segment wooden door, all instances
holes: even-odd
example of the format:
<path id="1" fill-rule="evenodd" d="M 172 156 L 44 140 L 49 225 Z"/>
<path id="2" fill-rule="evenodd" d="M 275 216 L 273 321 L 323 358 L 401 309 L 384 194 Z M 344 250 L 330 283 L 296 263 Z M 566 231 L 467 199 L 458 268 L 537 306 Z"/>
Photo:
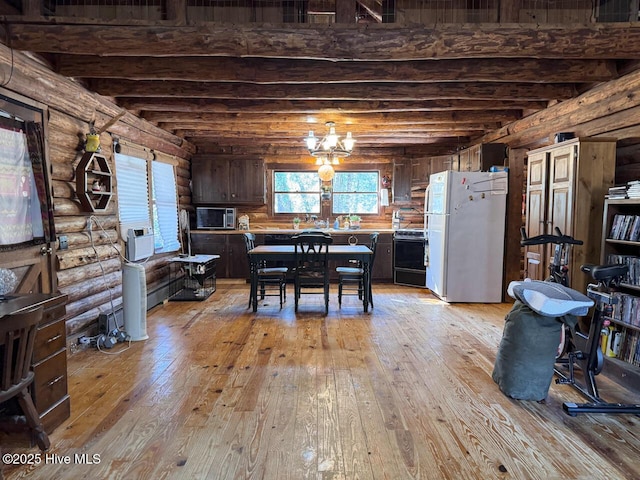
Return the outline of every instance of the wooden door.
<path id="1" fill-rule="evenodd" d="M 390 234 L 381 234 L 379 240 L 376 250 L 376 257 L 372 272 L 372 279 L 387 282 L 393 281 L 393 242 Z"/>
<path id="2" fill-rule="evenodd" d="M 460 157 L 459 153 L 457 153 L 447 157 L 446 163 L 447 165 L 447 170 L 459 171 L 461 170 Z"/>
<path id="3" fill-rule="evenodd" d="M 469 162 L 470 166 L 469 167 L 470 171 L 483 171 L 482 160 L 482 145 L 478 144 L 473 146 L 469 148 Z"/>
<path id="4" fill-rule="evenodd" d="M 15 273 L 18 280 L 18 286 L 13 293 L 51 293 L 55 288 L 55 282 L 52 273 L 54 271 L 52 262 L 53 256 L 53 243 L 45 243 L 45 244 L 26 247 L 15 250 L 0 253 L 0 268 L 6 268 L 10 269 Z"/>
<path id="5" fill-rule="evenodd" d="M 230 234 L 226 236 L 226 249 L 228 261 L 227 264 L 227 277 L 232 278 L 250 279 L 249 265 L 246 252 L 246 247 L 244 237 L 242 234 Z"/>
<path id="6" fill-rule="evenodd" d="M 394 174 L 392 182 L 393 184 L 393 202 L 403 202 L 411 200 L 411 181 L 412 167 L 410 159 L 402 161 L 396 160 L 394 163 Z"/>
<path id="7" fill-rule="evenodd" d="M 192 192 L 194 204 L 216 204 L 229 202 L 228 193 L 229 175 L 228 160 L 208 157 L 195 157 L 192 161 Z"/>
<path id="8" fill-rule="evenodd" d="M 471 149 L 466 149 L 459 152 L 459 167 L 460 171 L 472 171 L 471 154 Z"/>
<path id="9" fill-rule="evenodd" d="M 431 158 L 431 166 L 430 170 L 431 174 L 442 172 L 451 169 L 453 161 L 452 159 L 453 155 L 444 155 Z"/>
<path id="10" fill-rule="evenodd" d="M 230 161 L 229 172 L 229 192 L 231 204 L 240 203 L 245 203 L 261 205 L 265 204 L 265 170 L 264 161 L 260 159 L 252 159 L 246 160 L 236 159 Z"/>
<path id="11" fill-rule="evenodd" d="M 412 184 L 416 184 L 424 185 L 428 184 L 431 171 L 431 161 L 428 157 L 427 159 L 414 159 L 412 162 L 412 172 L 411 174 Z"/>
<path id="12" fill-rule="evenodd" d="M 46 141 L 47 135 L 47 107 L 43 105 L 9 91 L 0 88 L 0 111 L 2 111 L 0 127 L 15 132 L 24 132 L 31 162 L 31 168 L 40 206 L 43 233 L 32 241 L 22 242 L 16 245 L 6 244 L 0 246 L 0 268 L 11 269 L 19 281 L 14 293 L 49 293 L 58 289 L 55 275 L 54 252 L 56 241 L 52 202 L 52 190 L 49 175 L 51 169 L 48 158 Z M 3 170 L 5 181 L 9 178 L 13 171 Z"/>
<path id="13" fill-rule="evenodd" d="M 547 164 L 547 152 L 539 152 L 528 157 L 528 169 L 526 203 L 526 232 L 529 238 L 546 232 Z M 537 280 L 543 280 L 547 274 L 546 266 L 547 256 L 544 247 L 539 245 L 525 247 L 525 277 Z"/>
<path id="14" fill-rule="evenodd" d="M 571 145 L 550 151 L 549 166 L 548 174 L 549 180 L 549 185 L 547 214 L 548 226 L 546 233 L 554 234 L 556 226 L 564 234 L 569 235 L 573 235 L 573 191 L 575 168 L 575 164 L 577 156 L 577 145 Z"/>

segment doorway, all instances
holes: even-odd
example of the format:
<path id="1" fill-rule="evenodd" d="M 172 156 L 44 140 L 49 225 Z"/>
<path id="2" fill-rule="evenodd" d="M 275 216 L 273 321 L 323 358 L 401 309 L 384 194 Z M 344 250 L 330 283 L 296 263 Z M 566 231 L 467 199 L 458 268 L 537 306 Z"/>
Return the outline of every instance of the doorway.
<path id="1" fill-rule="evenodd" d="M 55 230 L 51 187 L 46 149 L 46 107 L 4 90 L 0 89 L 0 210 L 4 219 L 0 226 L 0 268 L 10 269 L 18 281 L 12 293 L 49 293 L 56 290 L 53 260 L 55 244 Z"/>

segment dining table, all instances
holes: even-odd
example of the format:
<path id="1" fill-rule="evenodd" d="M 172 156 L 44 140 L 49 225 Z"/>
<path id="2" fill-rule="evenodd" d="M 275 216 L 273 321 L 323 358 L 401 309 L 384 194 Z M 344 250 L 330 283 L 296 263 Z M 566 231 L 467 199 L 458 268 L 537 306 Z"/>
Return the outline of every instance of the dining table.
<path id="1" fill-rule="evenodd" d="M 369 297 L 371 277 L 370 266 L 373 251 L 365 245 L 337 245 L 331 244 L 328 248 L 328 259 L 333 260 L 347 262 L 350 260 L 355 260 L 360 262 L 364 271 L 363 276 L 364 289 L 362 302 L 363 301 L 364 312 L 367 312 L 370 301 Z M 251 264 L 251 272 L 257 272 L 257 266 L 265 262 L 283 262 L 291 264 L 295 263 L 295 245 L 259 245 L 248 252 Z M 251 294 L 253 311 L 257 312 L 258 297 L 257 293 L 258 287 L 258 282 L 257 275 L 251 274 Z"/>

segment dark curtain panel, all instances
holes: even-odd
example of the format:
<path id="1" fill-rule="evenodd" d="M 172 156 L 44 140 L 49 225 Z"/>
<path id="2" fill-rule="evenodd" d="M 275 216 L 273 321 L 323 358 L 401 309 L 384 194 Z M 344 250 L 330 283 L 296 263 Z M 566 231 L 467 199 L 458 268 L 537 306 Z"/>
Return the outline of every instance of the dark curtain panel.
<path id="1" fill-rule="evenodd" d="M 44 164 L 44 134 L 42 124 L 36 122 L 28 121 L 25 124 L 25 132 L 27 139 L 28 150 L 32 165 L 37 190 L 40 201 L 42 218 L 42 222 L 44 230 L 44 242 L 51 242 L 55 240 L 55 228 L 52 202 L 49 195 L 49 190 L 48 177 L 46 174 Z"/>

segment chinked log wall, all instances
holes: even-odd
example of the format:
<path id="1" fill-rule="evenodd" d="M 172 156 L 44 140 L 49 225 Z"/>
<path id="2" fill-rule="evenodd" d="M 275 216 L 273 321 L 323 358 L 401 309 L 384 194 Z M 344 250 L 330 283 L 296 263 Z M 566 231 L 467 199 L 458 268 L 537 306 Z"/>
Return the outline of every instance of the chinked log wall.
<path id="1" fill-rule="evenodd" d="M 54 73 L 46 67 L 21 53 L 0 45 L 0 82 L 7 89 L 46 105 L 49 109 L 47 142 L 50 161 L 56 234 L 67 236 L 69 249 L 55 251 L 58 289 L 68 295 L 67 314 L 67 333 L 69 344 L 80 334 L 95 334 L 99 313 L 111 311 L 111 300 L 116 307 L 121 304 L 122 285 L 120 253 L 124 252 L 124 243 L 118 238 L 117 199 L 115 195 L 104 212 L 84 212 L 75 194 L 75 168 L 81 156 L 85 136 L 89 131 L 89 122 L 93 120 L 97 129 L 106 124 L 114 117 L 121 116 L 119 120 L 100 136 L 102 153 L 108 159 L 112 172 L 116 172 L 113 162 L 113 137 L 125 139 L 175 158 L 180 207 L 190 207 L 191 201 L 189 160 L 194 151 L 193 146 L 174 136 L 129 113 L 123 112 L 121 108 L 75 83 Z M 149 289 L 168 277 L 167 254 L 154 258 L 145 264 L 146 280 Z M 93 249 L 86 227 L 89 215 L 95 215 L 93 226 Z"/>
<path id="2" fill-rule="evenodd" d="M 48 135 L 48 144 L 54 194 L 54 209 L 57 235 L 68 235 L 70 250 L 56 252 L 58 267 L 57 275 L 60 290 L 69 294 L 67 330 L 71 338 L 94 327 L 99 312 L 109 310 L 111 306 L 106 284 L 111 286 L 115 304 L 120 302 L 121 288 L 120 261 L 106 237 L 115 238 L 117 226 L 116 203 L 115 197 L 106 213 L 99 215 L 100 221 L 107 232 L 104 238 L 96 234 L 95 241 L 106 275 L 104 279 L 85 232 L 87 213 L 80 210 L 73 187 L 74 168 L 78 161 L 83 137 L 89 130 L 89 122 L 94 119 L 97 129 L 122 113 L 120 107 L 64 78 L 27 56 L 0 44 L 0 83 L 6 88 L 48 106 L 50 117 Z M 508 143 L 512 147 L 525 147 L 530 142 L 549 141 L 551 134 L 560 131 L 574 131 L 580 135 L 593 136 L 606 135 L 629 141 L 640 136 L 639 123 L 636 104 L 639 73 L 635 72 L 622 78 L 600 85 L 576 99 L 568 100 L 532 116 L 515 122 L 482 140 Z M 105 155 L 112 161 L 112 134 L 178 158 L 177 170 L 180 201 L 182 207 L 191 205 L 189 186 L 189 159 L 194 152 L 193 146 L 176 137 L 127 112 L 101 138 Z M 166 275 L 166 255 L 146 264 L 148 285 Z M 590 101 L 608 106 L 594 119 L 594 106 L 585 106 Z M 628 148 L 638 149 L 634 143 Z M 118 248 L 122 251 L 122 244 L 118 241 Z"/>

